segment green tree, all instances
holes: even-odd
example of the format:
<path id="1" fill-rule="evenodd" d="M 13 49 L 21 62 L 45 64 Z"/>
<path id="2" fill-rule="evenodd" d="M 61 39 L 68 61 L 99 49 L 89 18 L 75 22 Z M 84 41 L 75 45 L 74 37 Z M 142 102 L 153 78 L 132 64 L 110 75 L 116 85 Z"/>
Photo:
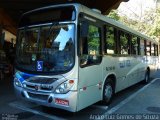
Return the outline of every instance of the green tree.
<path id="1" fill-rule="evenodd" d="M 117 10 L 113 10 L 109 13 L 108 17 L 121 22 L 125 25 L 135 30 L 140 32 L 141 33 L 151 37 L 155 39 L 160 39 L 160 6 L 156 6 L 158 7 L 155 9 L 150 9 L 146 11 L 145 11 L 143 15 L 136 18 L 136 17 L 135 15 L 135 19 L 132 19 L 126 16 L 119 15 L 118 11 Z"/>
<path id="2" fill-rule="evenodd" d="M 99 37 L 99 31 L 97 27 L 93 26 L 89 26 L 89 29 L 88 42 L 90 50 L 97 50 L 97 47 L 101 47 L 99 45 L 99 40 L 100 42 Z"/>
<path id="3" fill-rule="evenodd" d="M 151 29 L 149 31 L 149 35 L 152 36 L 157 37 L 157 39 L 160 35 L 160 6 L 158 6 L 156 10 L 157 11 L 153 10 L 151 11 L 153 11 L 151 16 L 150 17 L 152 18 L 151 21 L 152 19 L 151 24 Z M 156 12 L 155 13 L 153 17 L 153 12 Z"/>
<path id="4" fill-rule="evenodd" d="M 157 9 L 150 9 L 146 11 L 145 12 L 141 19 L 134 19 L 134 20 L 129 18 L 126 16 L 121 16 L 119 20 L 120 21 L 126 25 L 127 26 L 135 30 L 140 32 L 141 33 L 151 37 L 155 39 L 159 39 L 158 38 L 160 35 L 160 7 L 155 8 Z"/>
<path id="5" fill-rule="evenodd" d="M 118 11 L 116 10 L 111 10 L 111 12 L 107 15 L 108 17 L 118 21 L 120 18 L 119 14 L 118 16 Z"/>

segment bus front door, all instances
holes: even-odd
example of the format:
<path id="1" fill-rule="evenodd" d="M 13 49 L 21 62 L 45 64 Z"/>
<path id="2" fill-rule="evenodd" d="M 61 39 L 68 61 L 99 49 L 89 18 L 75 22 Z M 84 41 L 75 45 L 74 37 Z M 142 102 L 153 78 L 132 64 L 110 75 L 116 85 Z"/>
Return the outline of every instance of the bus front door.
<path id="1" fill-rule="evenodd" d="M 95 65 L 86 67 L 82 68 L 79 68 L 79 80 L 78 87 L 79 85 L 78 90 L 79 88 L 78 93 L 79 91 L 78 98 L 78 110 L 80 110 L 100 100 L 101 100 L 101 95 L 102 89 L 101 85 L 102 81 L 102 66 L 100 65 Z"/>

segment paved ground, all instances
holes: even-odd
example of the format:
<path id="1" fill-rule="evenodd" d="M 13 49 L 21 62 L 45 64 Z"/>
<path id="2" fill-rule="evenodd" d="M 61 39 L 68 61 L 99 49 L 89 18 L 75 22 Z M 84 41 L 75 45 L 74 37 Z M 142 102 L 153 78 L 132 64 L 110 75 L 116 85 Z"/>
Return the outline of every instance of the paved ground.
<path id="1" fill-rule="evenodd" d="M 118 93 L 115 97 L 112 104 L 109 106 L 105 106 L 100 103 L 97 103 L 75 114 L 72 114 L 68 112 L 62 110 L 56 109 L 51 109 L 47 108 L 47 109 L 42 106 L 37 105 L 37 104 L 19 100 L 14 96 L 13 82 L 12 78 L 6 76 L 5 79 L 0 80 L 0 119 L 5 120 L 37 120 L 68 119 L 74 120 L 76 119 L 83 120 L 87 119 L 85 120 L 92 119 L 90 120 L 99 119 L 107 119 L 114 120 L 112 119 L 127 120 L 137 120 L 141 119 L 148 120 L 160 120 L 160 79 L 156 79 L 160 77 L 160 71 L 158 71 L 154 76 L 153 80 L 148 84 L 146 85 L 139 83 L 123 91 Z"/>

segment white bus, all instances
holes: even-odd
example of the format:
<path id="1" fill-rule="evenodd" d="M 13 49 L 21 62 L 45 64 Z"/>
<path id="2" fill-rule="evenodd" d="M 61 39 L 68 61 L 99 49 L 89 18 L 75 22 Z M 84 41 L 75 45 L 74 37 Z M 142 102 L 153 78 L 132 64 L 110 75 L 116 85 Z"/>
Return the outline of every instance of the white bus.
<path id="1" fill-rule="evenodd" d="M 72 112 L 76 112 L 99 101 L 103 101 L 108 105 L 111 101 L 114 94 L 122 90 L 143 80 L 147 82 L 154 71 L 157 70 L 158 64 L 158 42 L 115 21 L 110 19 L 98 12 L 88 8 L 80 4 L 60 4 L 41 8 L 25 13 L 20 20 L 17 39 L 17 47 L 16 52 L 14 86 L 18 97 L 27 100 L 46 106 L 63 109 Z"/>

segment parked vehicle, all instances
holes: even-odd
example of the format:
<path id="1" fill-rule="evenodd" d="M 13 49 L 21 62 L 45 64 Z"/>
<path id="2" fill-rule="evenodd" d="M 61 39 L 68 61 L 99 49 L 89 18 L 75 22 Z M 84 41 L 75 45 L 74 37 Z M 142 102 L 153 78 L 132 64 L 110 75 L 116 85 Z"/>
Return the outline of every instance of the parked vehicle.
<path id="1" fill-rule="evenodd" d="M 18 31 L 15 65 L 16 69 L 15 72 L 14 85 L 17 96 L 27 100 L 32 101 L 45 106 L 54 107 L 64 109 L 72 112 L 76 112 L 99 101 L 103 100 L 108 105 L 111 101 L 114 94 L 122 90 L 143 80 L 147 83 L 153 72 L 157 70 L 158 60 L 158 42 L 138 32 L 133 30 L 122 24 L 103 15 L 96 11 L 79 4 L 65 4 L 61 5 L 55 5 L 38 9 L 25 13 L 22 17 Z"/>

